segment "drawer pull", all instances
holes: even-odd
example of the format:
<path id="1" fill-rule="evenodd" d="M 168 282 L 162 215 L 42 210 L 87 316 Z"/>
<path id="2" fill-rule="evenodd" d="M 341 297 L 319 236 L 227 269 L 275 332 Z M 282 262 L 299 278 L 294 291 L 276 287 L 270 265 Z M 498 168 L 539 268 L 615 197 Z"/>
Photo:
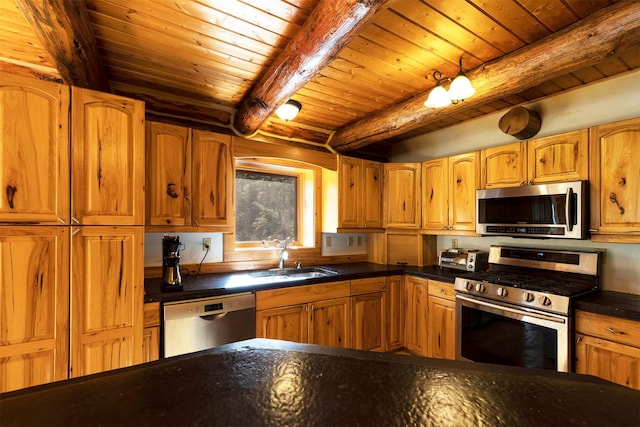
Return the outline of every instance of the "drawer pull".
<path id="1" fill-rule="evenodd" d="M 606 330 L 611 333 L 615 334 L 616 332 L 613 328 L 609 327 L 605 327 Z"/>

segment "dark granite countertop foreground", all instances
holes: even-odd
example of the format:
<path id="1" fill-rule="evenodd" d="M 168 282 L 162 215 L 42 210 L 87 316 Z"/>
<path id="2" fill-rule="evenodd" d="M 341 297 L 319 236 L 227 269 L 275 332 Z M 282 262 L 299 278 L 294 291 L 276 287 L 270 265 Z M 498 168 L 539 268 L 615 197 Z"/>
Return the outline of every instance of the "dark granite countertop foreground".
<path id="1" fill-rule="evenodd" d="M 249 340 L 202 352 L 162 360 L 147 364 L 45 385 L 0 395 L 0 423 L 4 426 L 100 426 L 146 425 L 153 426 L 342 425 L 390 426 L 430 425 L 435 426 L 640 426 L 640 392 L 588 376 L 547 371 L 340 349 L 270 340 Z"/>

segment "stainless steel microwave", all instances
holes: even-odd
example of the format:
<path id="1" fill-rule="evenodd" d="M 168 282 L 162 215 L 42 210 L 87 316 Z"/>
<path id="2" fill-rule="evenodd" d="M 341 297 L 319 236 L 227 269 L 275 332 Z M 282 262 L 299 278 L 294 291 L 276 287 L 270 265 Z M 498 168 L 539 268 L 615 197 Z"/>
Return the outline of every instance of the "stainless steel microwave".
<path id="1" fill-rule="evenodd" d="M 589 215 L 588 190 L 588 181 L 574 181 L 561 183 L 528 185 L 516 187 L 476 190 L 476 233 L 484 235 L 494 235 L 541 238 L 587 239 L 588 235 Z"/>

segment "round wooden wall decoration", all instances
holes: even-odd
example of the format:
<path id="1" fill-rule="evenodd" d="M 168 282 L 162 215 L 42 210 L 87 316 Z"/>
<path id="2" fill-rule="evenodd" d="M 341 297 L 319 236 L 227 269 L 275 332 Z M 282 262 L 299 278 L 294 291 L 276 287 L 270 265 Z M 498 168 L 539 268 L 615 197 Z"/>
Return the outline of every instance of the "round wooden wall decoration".
<path id="1" fill-rule="evenodd" d="M 518 139 L 522 140 L 530 138 L 537 134 L 541 126 L 541 120 L 539 115 L 536 111 L 529 110 L 523 107 L 515 107 L 502 116 L 499 121 L 499 128 L 505 133 L 513 136 Z"/>

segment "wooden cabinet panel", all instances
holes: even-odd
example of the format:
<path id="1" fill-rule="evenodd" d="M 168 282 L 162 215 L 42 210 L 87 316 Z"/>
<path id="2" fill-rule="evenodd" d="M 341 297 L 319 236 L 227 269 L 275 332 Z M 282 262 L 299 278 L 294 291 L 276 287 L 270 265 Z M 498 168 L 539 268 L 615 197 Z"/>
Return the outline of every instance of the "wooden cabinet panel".
<path id="1" fill-rule="evenodd" d="M 442 230 L 447 229 L 449 224 L 448 217 L 448 162 L 446 158 L 443 158 L 422 163 L 422 229 Z"/>
<path id="2" fill-rule="evenodd" d="M 482 188 L 507 187 L 524 185 L 527 177 L 527 155 L 525 142 L 516 142 L 483 150 L 481 152 L 481 166 Z"/>
<path id="3" fill-rule="evenodd" d="M 456 231 L 471 231 L 475 232 L 475 211 L 476 191 L 479 187 L 479 156 L 478 152 L 473 152 L 450 157 L 448 167 L 450 176 L 449 181 L 449 228 Z"/>
<path id="4" fill-rule="evenodd" d="M 377 292 L 384 292 L 386 288 L 387 282 L 387 277 L 370 277 L 372 278 L 357 279 L 350 281 L 350 293 L 352 296 L 362 294 Z"/>
<path id="5" fill-rule="evenodd" d="M 69 228 L 61 226 L 49 227 L 35 226 L 0 227 L 0 393 L 68 378 L 69 302 Z"/>
<path id="6" fill-rule="evenodd" d="M 144 363 L 159 360 L 160 347 L 159 343 L 160 335 L 160 329 L 159 325 L 154 327 L 145 327 L 143 330 L 143 351 L 142 362 Z"/>
<path id="7" fill-rule="evenodd" d="M 0 78 L 0 174 L 0 222 L 24 222 L 46 224 L 70 224 L 70 204 L 69 133 L 68 116 L 70 102 L 69 87 L 40 80 L 34 80 L 1 73 Z"/>
<path id="8" fill-rule="evenodd" d="M 384 196 L 385 226 L 391 228 L 419 228 L 420 224 L 420 179 L 421 167 L 419 163 L 386 163 L 384 166 Z"/>
<path id="9" fill-rule="evenodd" d="M 628 319 L 618 318 L 580 310 L 577 310 L 575 315 L 576 329 L 581 333 L 632 346 L 640 347 L 640 322 L 636 322 Z"/>
<path id="10" fill-rule="evenodd" d="M 405 315 L 405 344 L 407 349 L 417 354 L 427 356 L 427 350 L 428 295 L 427 292 L 428 281 L 427 280 L 409 276 L 405 276 L 405 304 L 406 310 Z"/>
<path id="11" fill-rule="evenodd" d="M 233 210 L 234 202 L 234 185 L 233 162 L 231 147 L 232 136 L 197 130 L 193 130 L 192 136 L 193 140 L 193 170 L 192 183 L 193 187 L 192 204 L 192 221 L 194 226 L 212 226 L 233 228 L 234 224 Z"/>
<path id="12" fill-rule="evenodd" d="M 338 191 L 339 227 L 348 228 L 362 228 L 362 202 L 363 201 L 362 190 L 362 169 L 363 165 L 361 159 L 340 156 L 338 164 L 339 187 Z"/>
<path id="13" fill-rule="evenodd" d="M 256 337 L 263 338 L 277 339 L 302 343 L 308 343 L 308 308 L 306 304 L 257 311 L 256 316 Z"/>
<path id="14" fill-rule="evenodd" d="M 390 276 L 388 279 L 386 296 L 387 308 L 387 350 L 390 351 L 398 350 L 405 347 L 404 340 L 404 325 L 405 321 L 404 304 L 404 281 L 403 276 Z"/>
<path id="15" fill-rule="evenodd" d="M 258 310 L 303 304 L 330 299 L 345 297 L 350 295 L 350 281 L 340 281 L 338 282 L 333 282 L 287 288 L 280 288 L 256 292 L 256 309 Z"/>
<path id="16" fill-rule="evenodd" d="M 386 301 L 384 292 L 374 292 L 376 293 L 362 294 L 351 297 L 352 314 L 351 321 L 353 348 L 365 350 L 378 351 L 386 351 Z"/>
<path id="17" fill-rule="evenodd" d="M 146 177 L 147 181 L 146 190 L 146 225 L 191 225 L 191 132 L 188 128 L 156 122 L 146 122 Z"/>
<path id="18" fill-rule="evenodd" d="M 123 367 L 142 362 L 143 306 L 143 227 L 79 227 L 74 230 L 72 245 L 73 256 L 71 306 L 71 376 L 75 377 L 105 370 Z"/>
<path id="19" fill-rule="evenodd" d="M 382 207 L 382 197 L 383 187 L 382 183 L 383 179 L 382 165 L 378 162 L 363 160 L 363 188 L 362 195 L 363 199 L 362 220 L 362 224 L 364 228 L 383 228 Z"/>
<path id="20" fill-rule="evenodd" d="M 588 180 L 588 129 L 576 131 L 528 141 L 528 181 L 534 183 L 584 180 Z"/>
<path id="21" fill-rule="evenodd" d="M 640 390 L 640 348 L 621 344 L 590 336 L 578 333 L 576 341 L 576 373 L 592 375 L 629 387 Z"/>
<path id="22" fill-rule="evenodd" d="M 613 241 L 618 241 L 626 243 L 640 243 L 640 178 L 640 119 L 633 119 L 595 127 L 591 129 L 590 139 L 591 143 L 590 150 L 591 163 L 590 168 L 591 208 L 592 240 Z"/>
<path id="23" fill-rule="evenodd" d="M 73 188 L 72 209 L 74 222 L 85 225 L 144 225 L 144 103 L 118 96 L 72 87 Z"/>
<path id="24" fill-rule="evenodd" d="M 429 296 L 428 323 L 428 353 L 429 357 L 454 360 L 455 358 L 455 302 L 446 299 Z"/>
<path id="25" fill-rule="evenodd" d="M 311 303 L 309 311 L 310 316 L 309 325 L 309 343 L 338 347 L 347 348 L 351 346 L 350 333 L 350 298 L 347 297 Z"/>

